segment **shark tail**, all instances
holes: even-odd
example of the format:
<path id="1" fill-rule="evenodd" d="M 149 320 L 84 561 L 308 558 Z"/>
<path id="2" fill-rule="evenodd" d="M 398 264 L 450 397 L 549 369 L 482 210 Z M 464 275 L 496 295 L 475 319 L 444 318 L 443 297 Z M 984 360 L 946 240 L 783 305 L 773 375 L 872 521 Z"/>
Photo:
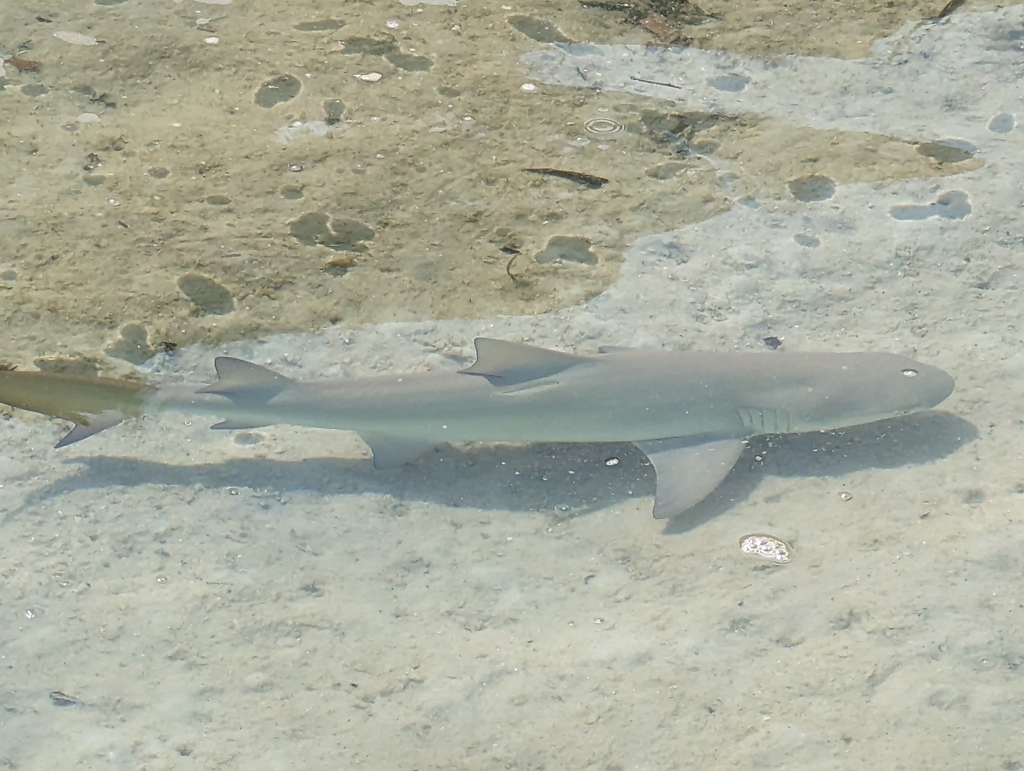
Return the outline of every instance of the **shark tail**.
<path id="1" fill-rule="evenodd" d="M 14 407 L 70 421 L 76 425 L 58 442 L 57 447 L 69 445 L 119 423 L 126 418 L 140 416 L 146 396 L 154 390 L 146 384 L 100 377 L 77 376 L 40 372 L 0 371 L 0 403 Z"/>

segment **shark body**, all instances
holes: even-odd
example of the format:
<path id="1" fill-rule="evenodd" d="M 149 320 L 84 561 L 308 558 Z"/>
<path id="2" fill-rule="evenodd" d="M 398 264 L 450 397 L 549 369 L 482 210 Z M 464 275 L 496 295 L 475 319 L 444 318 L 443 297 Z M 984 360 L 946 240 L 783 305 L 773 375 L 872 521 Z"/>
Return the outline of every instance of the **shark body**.
<path id="1" fill-rule="evenodd" d="M 336 380 L 296 381 L 249 362 L 222 356 L 215 361 L 219 379 L 210 386 L 152 386 L 102 378 L 73 377 L 29 372 L 0 372 L 0 402 L 72 421 L 77 425 L 57 446 L 73 443 L 131 416 L 168 410 L 224 417 L 214 428 L 237 429 L 282 424 L 356 431 L 372 450 L 376 468 L 398 466 L 443 442 L 633 442 L 650 458 L 657 475 L 655 517 L 674 516 L 703 499 L 723 480 L 742 452 L 745 440 L 755 435 L 831 430 L 929 409 L 943 401 L 953 391 L 954 381 L 946 372 L 899 355 L 880 353 L 714 353 L 611 349 L 595 355 L 577 355 L 487 338 L 476 339 L 477 362 L 461 371 L 411 373 Z"/>

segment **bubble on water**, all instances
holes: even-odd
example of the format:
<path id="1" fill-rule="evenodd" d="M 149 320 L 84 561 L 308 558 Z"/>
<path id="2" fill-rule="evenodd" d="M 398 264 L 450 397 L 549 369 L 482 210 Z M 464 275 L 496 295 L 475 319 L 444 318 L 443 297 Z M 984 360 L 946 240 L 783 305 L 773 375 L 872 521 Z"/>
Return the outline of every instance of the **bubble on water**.
<path id="1" fill-rule="evenodd" d="M 600 117 L 587 120 L 584 124 L 584 129 L 589 133 L 596 135 L 611 135 L 621 133 L 626 127 L 622 124 L 609 118 Z"/>

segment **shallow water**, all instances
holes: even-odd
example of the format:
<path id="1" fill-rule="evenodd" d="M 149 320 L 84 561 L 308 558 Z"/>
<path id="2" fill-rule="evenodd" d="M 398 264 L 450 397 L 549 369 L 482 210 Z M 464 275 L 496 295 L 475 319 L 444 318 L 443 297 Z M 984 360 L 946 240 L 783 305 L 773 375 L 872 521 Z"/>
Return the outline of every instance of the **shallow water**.
<path id="1" fill-rule="evenodd" d="M 585 6 L 388 4 L 136 2 L 0 10 L 4 62 L 0 279 L 5 321 L 0 358 L 5 365 L 199 383 L 211 378 L 214 354 L 238 355 L 299 378 L 464 366 L 477 334 L 590 353 L 603 345 L 720 350 L 760 348 L 773 337 L 788 351 L 878 350 L 906 354 L 951 372 L 958 389 L 937 411 L 828 434 L 757 438 L 711 498 L 667 523 L 651 519 L 654 472 L 631 445 L 438 448 L 404 469 L 375 473 L 357 436 L 274 426 L 231 434 L 176 415 L 144 420 L 55 451 L 64 426 L 20 411 L 0 424 L 0 768 L 336 767 L 455 768 L 914 767 L 1019 768 L 1022 711 L 1020 403 L 1024 402 L 1019 306 L 1024 6 L 975 7 L 929 23 L 938 8 L 861 5 L 848 17 L 769 5 L 701 7 L 723 17 L 689 22 Z M 740 539 L 759 532 L 786 543 L 790 562 L 767 562 L 743 551 Z M 608 180 L 596 184 L 526 170 L 556 169 Z"/>

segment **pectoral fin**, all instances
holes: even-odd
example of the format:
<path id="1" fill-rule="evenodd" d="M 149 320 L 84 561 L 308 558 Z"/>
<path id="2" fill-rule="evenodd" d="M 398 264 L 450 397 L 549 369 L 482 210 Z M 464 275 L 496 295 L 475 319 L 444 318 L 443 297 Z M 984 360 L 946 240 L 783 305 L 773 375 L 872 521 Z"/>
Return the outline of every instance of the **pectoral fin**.
<path id="1" fill-rule="evenodd" d="M 361 438 L 370 448 L 373 454 L 373 464 L 376 469 L 386 469 L 399 467 L 414 460 L 432 447 L 436 443 L 419 439 L 397 437 L 392 435 L 360 434 Z"/>
<path id="2" fill-rule="evenodd" d="M 667 518 L 680 514 L 698 503 L 710 494 L 728 474 L 744 449 L 744 442 L 738 439 L 717 441 L 696 445 L 688 444 L 686 438 L 634 442 L 637 447 L 648 457 L 655 469 L 657 480 L 654 518 Z"/>

